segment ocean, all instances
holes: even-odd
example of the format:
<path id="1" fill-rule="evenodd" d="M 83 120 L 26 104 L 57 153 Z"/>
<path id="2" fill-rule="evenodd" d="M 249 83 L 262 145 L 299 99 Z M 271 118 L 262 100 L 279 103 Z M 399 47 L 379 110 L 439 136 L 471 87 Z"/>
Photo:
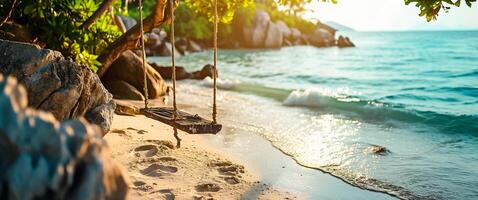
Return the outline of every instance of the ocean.
<path id="1" fill-rule="evenodd" d="M 478 31 L 435 31 L 427 32 L 345 32 L 356 43 L 357 48 L 317 48 L 309 46 L 286 47 L 279 50 L 220 50 L 218 59 L 219 77 L 219 121 L 226 126 L 221 134 L 237 134 L 252 133 L 268 140 L 272 145 L 304 167 L 316 169 L 330 174 L 360 188 L 385 192 L 405 199 L 478 199 Z M 211 80 L 195 81 L 178 81 L 178 103 L 197 105 L 196 111 L 204 115 L 211 106 Z M 212 63 L 212 53 L 207 51 L 177 58 L 177 63 L 189 70 L 199 70 L 205 63 Z M 149 61 L 169 66 L 169 58 L 150 57 Z M 374 153 L 377 147 L 385 147 L 382 152 Z"/>

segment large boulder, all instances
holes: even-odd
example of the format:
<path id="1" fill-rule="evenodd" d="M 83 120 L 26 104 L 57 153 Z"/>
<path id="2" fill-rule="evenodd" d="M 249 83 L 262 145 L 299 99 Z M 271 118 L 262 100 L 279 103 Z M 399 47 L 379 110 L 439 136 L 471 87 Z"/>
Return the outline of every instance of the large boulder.
<path id="1" fill-rule="evenodd" d="M 185 55 L 189 54 L 188 49 L 189 45 L 189 41 L 185 38 L 181 37 L 177 37 L 179 38 L 176 38 L 175 45 L 176 49 L 183 55 Z"/>
<path id="2" fill-rule="evenodd" d="M 104 82 L 116 80 L 122 80 L 135 87 L 139 91 L 144 95 L 144 72 L 142 64 L 142 59 L 133 52 L 128 50 L 126 51 L 112 63 L 108 70 L 105 73 L 102 78 Z M 145 63 L 146 69 L 146 83 L 148 87 L 148 97 L 152 99 L 157 98 L 165 94 L 166 94 L 167 86 L 160 74 L 153 69 L 148 63 Z"/>
<path id="3" fill-rule="evenodd" d="M 187 50 L 191 52 L 199 52 L 203 50 L 201 46 L 199 44 L 192 40 L 189 40 L 189 42 Z"/>
<path id="4" fill-rule="evenodd" d="M 274 23 L 270 22 L 269 23 L 267 33 L 264 43 L 264 48 L 281 48 L 283 43 L 283 35 L 281 29 L 281 27 Z"/>
<path id="5" fill-rule="evenodd" d="M 0 117 L 0 171 L 0 199 L 126 199 L 128 188 L 127 180 L 118 164 L 113 161 L 107 153 L 108 148 L 105 142 L 101 137 L 101 130 L 81 119 L 58 122 L 53 114 L 27 108 L 28 102 L 25 88 L 19 85 L 14 77 L 6 78 L 0 74 L 0 109 L 2 113 Z"/>
<path id="6" fill-rule="evenodd" d="M 292 33 L 291 29 L 288 27 L 286 23 L 280 20 L 276 22 L 276 24 L 281 31 L 284 38 L 285 39 L 289 39 L 291 37 Z"/>
<path id="7" fill-rule="evenodd" d="M 171 56 L 172 54 L 172 48 L 171 43 L 164 41 L 161 44 L 154 53 L 155 54 L 159 56 Z M 177 56 L 181 55 L 177 48 L 174 49 L 175 55 L 176 56 Z"/>
<path id="8" fill-rule="evenodd" d="M 172 79 L 172 73 L 173 71 L 171 66 L 162 66 L 155 63 L 152 63 L 151 65 L 164 79 L 168 80 Z M 187 79 L 191 78 L 191 74 L 185 70 L 185 68 L 181 66 L 176 66 L 175 70 L 176 74 L 176 80 L 180 80 Z"/>
<path id="9" fill-rule="evenodd" d="M 290 40 L 293 42 L 297 41 L 301 39 L 302 35 L 301 31 L 296 28 L 292 28 L 290 29 L 291 31 Z"/>
<path id="10" fill-rule="evenodd" d="M 337 41 L 337 46 L 341 48 L 351 47 L 355 47 L 355 44 L 347 37 L 343 37 L 345 36 L 340 35 Z"/>
<path id="11" fill-rule="evenodd" d="M 212 78 L 213 72 L 213 65 L 209 64 L 206 64 L 201 70 L 190 73 L 190 72 L 186 71 L 184 67 L 180 66 L 176 66 L 176 80 L 191 79 L 201 80 L 207 78 L 205 77 L 209 77 Z M 172 71 L 173 71 L 171 66 L 162 66 L 155 63 L 151 63 L 151 65 L 157 72 L 161 74 L 161 75 L 164 79 L 168 80 L 172 79 Z"/>
<path id="12" fill-rule="evenodd" d="M 16 77 L 21 84 L 25 85 L 29 95 L 28 98 L 29 106 L 38 109 L 50 112 L 59 120 L 82 117 L 94 124 L 99 125 L 104 134 L 110 129 L 115 104 L 112 100 L 112 96 L 103 86 L 98 76 L 89 69 L 79 65 L 69 59 L 63 57 L 60 52 L 40 48 L 31 44 L 0 40 L 0 55 L 2 55 L 2 59 L 0 59 L 0 72 L 5 75 L 10 75 Z"/>
<path id="13" fill-rule="evenodd" d="M 104 81 L 104 84 L 108 91 L 112 93 L 114 98 L 118 99 L 141 100 L 142 101 L 145 99 L 142 93 L 133 86 L 124 81 L 120 80 L 111 80 L 107 81 Z"/>
<path id="14" fill-rule="evenodd" d="M 250 48 L 263 48 L 265 39 L 266 39 L 268 26 L 271 21 L 270 17 L 266 11 L 260 10 L 256 10 L 253 17 L 252 26 L 250 27 L 244 26 L 242 30 L 244 46 Z"/>
<path id="15" fill-rule="evenodd" d="M 307 37 L 307 38 L 310 43 L 311 44 L 317 47 L 325 47 L 332 46 L 335 44 L 335 40 L 334 35 L 327 30 L 322 28 L 317 28 L 314 32 Z"/>

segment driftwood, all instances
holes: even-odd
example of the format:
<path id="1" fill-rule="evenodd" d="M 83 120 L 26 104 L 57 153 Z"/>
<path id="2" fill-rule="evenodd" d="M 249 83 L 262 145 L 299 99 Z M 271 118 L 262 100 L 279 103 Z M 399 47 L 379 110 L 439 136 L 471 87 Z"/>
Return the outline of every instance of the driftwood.
<path id="1" fill-rule="evenodd" d="M 119 57 L 124 51 L 132 49 L 137 47 L 140 37 L 142 33 L 139 22 L 124 34 L 121 36 L 114 42 L 108 46 L 98 58 L 98 59 L 103 65 L 98 69 L 97 73 L 100 77 L 104 74 L 115 59 Z M 154 28 L 159 26 L 168 20 L 169 16 L 167 11 L 166 13 L 165 10 L 169 9 L 168 0 L 155 0 L 157 1 L 152 14 L 143 20 L 144 31 L 147 32 L 151 31 Z M 177 2 L 174 3 L 177 5 Z"/>
<path id="2" fill-rule="evenodd" d="M 108 10 L 114 2 L 116 0 L 104 0 L 98 9 L 80 26 L 80 29 L 88 29 L 91 25 L 95 23 L 96 20 L 104 14 L 104 12 Z"/>
<path id="3" fill-rule="evenodd" d="M 10 8 L 8 12 L 7 13 L 0 22 L 0 27 L 4 25 L 3 24 L 7 22 L 9 18 L 10 18 L 15 6 L 16 6 L 16 2 L 17 4 L 16 0 L 13 0 Z"/>

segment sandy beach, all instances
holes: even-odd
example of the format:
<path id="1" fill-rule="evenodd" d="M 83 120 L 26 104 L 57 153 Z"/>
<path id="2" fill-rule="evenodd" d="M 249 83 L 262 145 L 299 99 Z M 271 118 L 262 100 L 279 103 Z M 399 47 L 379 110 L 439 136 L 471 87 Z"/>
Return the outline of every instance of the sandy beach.
<path id="1" fill-rule="evenodd" d="M 224 124 L 223 130 L 218 135 L 191 135 L 180 131 L 181 148 L 175 148 L 176 141 L 171 127 L 141 115 L 131 116 L 115 115 L 111 131 L 104 137 L 110 147 L 113 158 L 123 165 L 130 179 L 130 186 L 129 199 L 298 199 L 394 199 L 388 195 L 369 191 L 354 187 L 330 175 L 317 170 L 303 167 L 274 147 L 266 139 L 252 133 L 237 132 L 230 124 Z M 193 113 L 197 111 L 204 116 L 207 112 L 190 102 L 183 103 L 180 107 Z M 162 101 L 158 99 L 150 102 L 151 106 L 162 106 Z M 142 102 L 136 101 L 126 101 L 138 107 L 142 107 Z M 226 114 L 231 112 L 223 110 Z"/>
<path id="2" fill-rule="evenodd" d="M 239 161 L 229 155 L 220 152 L 216 149 L 211 148 L 202 140 L 200 135 L 190 135 L 180 132 L 180 136 L 183 140 L 181 148 L 174 148 L 175 140 L 170 127 L 140 115 L 136 116 L 129 116 L 115 115 L 112 130 L 104 137 L 110 146 L 112 157 L 123 165 L 130 179 L 130 186 L 129 199 L 300 199 L 297 195 L 282 190 L 278 190 L 260 182 L 257 174 L 243 166 Z"/>

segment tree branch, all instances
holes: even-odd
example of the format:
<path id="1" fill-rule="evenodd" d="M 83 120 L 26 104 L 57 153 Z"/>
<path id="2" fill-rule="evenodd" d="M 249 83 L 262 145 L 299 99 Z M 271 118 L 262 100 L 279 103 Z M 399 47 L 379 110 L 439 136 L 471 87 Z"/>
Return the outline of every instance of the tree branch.
<path id="1" fill-rule="evenodd" d="M 139 23 L 137 24 L 120 37 L 114 42 L 107 47 L 104 51 L 98 58 L 97 60 L 102 63 L 102 66 L 98 69 L 97 74 L 101 77 L 107 70 L 112 63 L 117 58 L 125 51 L 131 49 L 136 48 L 137 44 L 142 32 L 141 31 Z M 152 14 L 143 20 L 143 27 L 145 32 L 149 32 L 154 28 L 159 26 L 163 23 L 168 20 L 169 16 L 165 10 L 169 8 L 167 0 L 155 0 L 157 1 Z"/>
<path id="2" fill-rule="evenodd" d="M 97 19 L 103 15 L 106 10 L 111 7 L 111 6 L 115 0 L 104 0 L 98 9 L 78 28 L 83 29 L 87 29 L 93 24 L 94 24 Z"/>
<path id="3" fill-rule="evenodd" d="M 4 17 L 0 22 L 0 27 L 4 25 L 3 24 L 7 22 L 9 18 L 10 18 L 15 6 L 16 6 L 16 0 L 13 0 L 10 8 L 9 11 L 5 17 L 4 15 Z"/>

